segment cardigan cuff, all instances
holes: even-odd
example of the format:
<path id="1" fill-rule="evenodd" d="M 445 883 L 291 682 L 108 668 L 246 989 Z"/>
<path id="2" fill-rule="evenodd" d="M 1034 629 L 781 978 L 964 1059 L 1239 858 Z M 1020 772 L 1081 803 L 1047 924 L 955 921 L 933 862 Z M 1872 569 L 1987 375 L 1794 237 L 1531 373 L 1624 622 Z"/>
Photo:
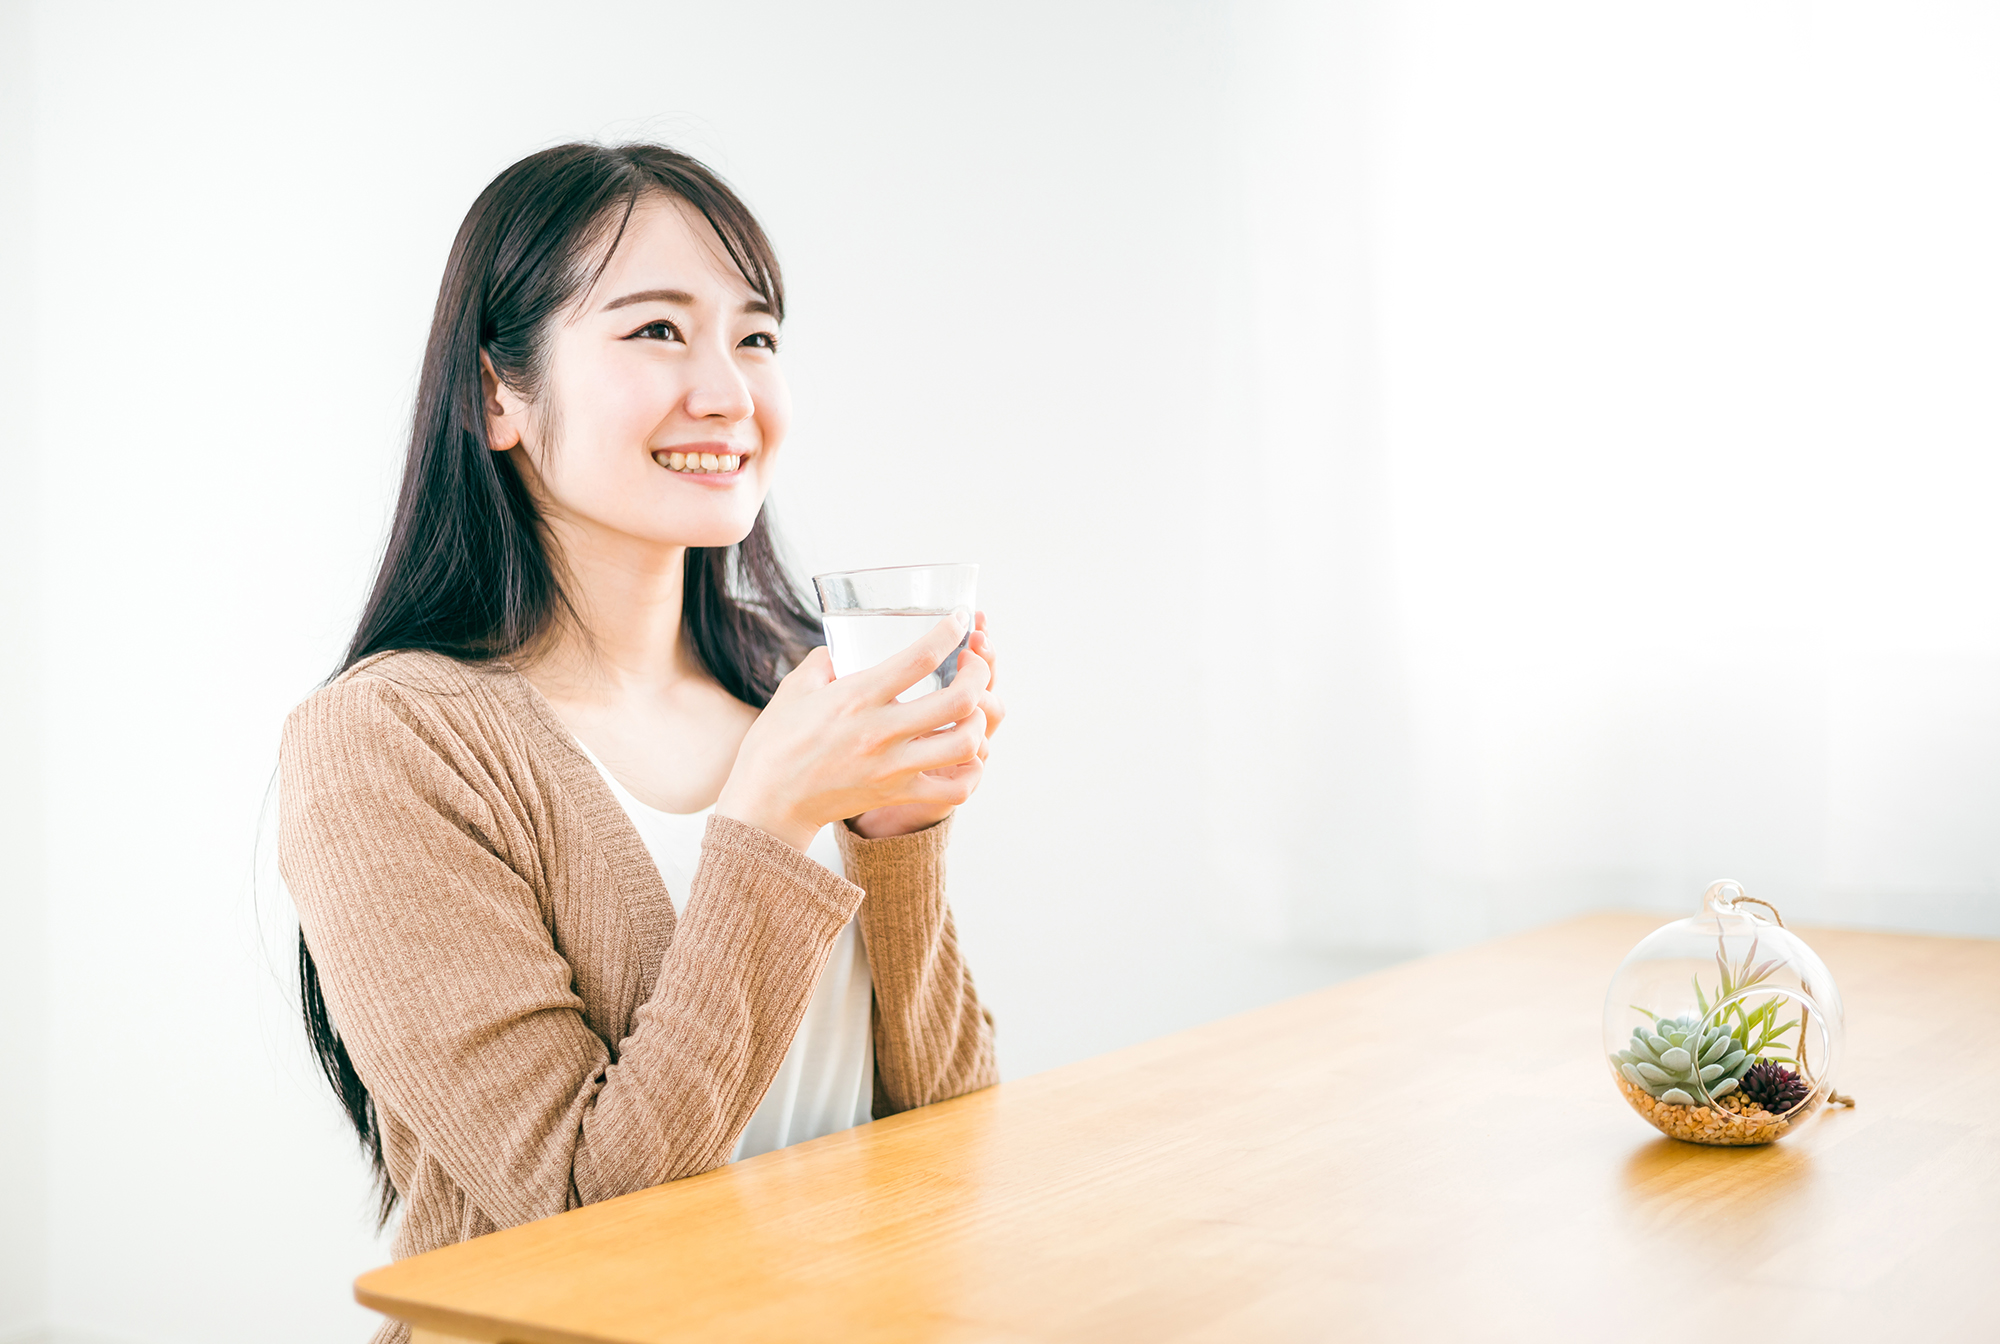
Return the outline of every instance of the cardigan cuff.
<path id="1" fill-rule="evenodd" d="M 836 835 L 847 872 L 851 875 L 859 875 L 862 864 L 878 868 L 886 866 L 901 868 L 911 864 L 942 865 L 955 815 L 955 811 L 931 826 L 904 835 L 876 838 L 865 837 L 852 828 L 851 818 L 836 825 Z"/>
<path id="2" fill-rule="evenodd" d="M 862 908 L 870 926 L 893 910 L 916 916 L 925 923 L 942 917 L 945 901 L 946 855 L 953 817 L 949 816 L 932 826 L 905 835 L 872 839 L 860 836 L 844 822 L 836 829 L 846 876 L 867 891 L 871 898 Z"/>
<path id="3" fill-rule="evenodd" d="M 770 871 L 809 897 L 839 927 L 852 918 L 864 894 L 862 888 L 761 829 L 729 817 L 710 814 L 702 843 L 704 859 L 713 854 L 732 864 L 745 863 Z"/>

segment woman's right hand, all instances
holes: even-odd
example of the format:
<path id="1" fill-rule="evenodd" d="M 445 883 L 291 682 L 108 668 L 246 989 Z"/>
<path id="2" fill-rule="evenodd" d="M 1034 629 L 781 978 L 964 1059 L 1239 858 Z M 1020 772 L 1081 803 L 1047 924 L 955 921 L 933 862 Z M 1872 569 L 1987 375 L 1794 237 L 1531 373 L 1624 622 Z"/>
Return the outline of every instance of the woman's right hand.
<path id="1" fill-rule="evenodd" d="M 875 667 L 835 680 L 827 648 L 817 647 L 783 681 L 746 736 L 716 805 L 716 814 L 755 826 L 803 852 L 823 825 L 879 808 L 912 803 L 957 805 L 969 787 L 965 781 L 925 775 L 977 760 L 985 737 L 985 717 L 979 701 L 991 675 L 984 660 L 965 653 L 950 685 L 903 704 L 895 697 L 950 659 L 965 633 L 956 616 L 948 615 L 912 646 Z"/>

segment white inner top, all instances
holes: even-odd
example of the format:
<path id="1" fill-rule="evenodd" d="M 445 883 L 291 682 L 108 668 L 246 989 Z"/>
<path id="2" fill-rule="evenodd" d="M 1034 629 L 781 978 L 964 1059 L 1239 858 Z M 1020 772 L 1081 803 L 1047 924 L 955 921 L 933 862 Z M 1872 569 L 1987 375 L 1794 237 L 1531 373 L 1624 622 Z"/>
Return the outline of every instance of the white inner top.
<path id="1" fill-rule="evenodd" d="M 872 980 L 858 921 L 850 920 L 837 938 L 800 1023 L 771 1086 L 746 1125 L 730 1160 L 736 1161 L 870 1121 L 873 1095 Z M 587 747 L 583 747 L 634 825 L 658 870 L 678 918 L 682 913 L 700 857 L 701 842 L 712 806 L 691 814 L 669 813 L 650 807 L 631 794 Z M 844 871 L 832 826 L 822 828 L 806 851 L 808 857 L 837 873 Z"/>

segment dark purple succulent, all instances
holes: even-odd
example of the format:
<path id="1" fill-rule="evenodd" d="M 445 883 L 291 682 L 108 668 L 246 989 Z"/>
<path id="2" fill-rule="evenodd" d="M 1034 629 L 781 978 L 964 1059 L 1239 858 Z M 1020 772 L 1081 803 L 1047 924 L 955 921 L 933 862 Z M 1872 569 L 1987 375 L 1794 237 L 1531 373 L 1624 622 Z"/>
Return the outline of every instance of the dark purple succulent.
<path id="1" fill-rule="evenodd" d="M 1778 1115 L 1789 1111 L 1807 1096 L 1810 1089 L 1806 1081 L 1797 1074 L 1773 1062 L 1765 1061 L 1752 1065 L 1741 1078 L 1740 1091 L 1747 1100 L 1760 1104 L 1766 1110 Z"/>

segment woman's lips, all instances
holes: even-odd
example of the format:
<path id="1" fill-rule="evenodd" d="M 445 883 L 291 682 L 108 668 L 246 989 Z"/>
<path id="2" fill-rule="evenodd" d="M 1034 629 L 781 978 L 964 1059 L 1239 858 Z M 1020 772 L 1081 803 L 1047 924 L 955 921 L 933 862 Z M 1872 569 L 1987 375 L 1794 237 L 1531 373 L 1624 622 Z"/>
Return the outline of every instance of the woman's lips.
<path id="1" fill-rule="evenodd" d="M 696 447 L 692 450 L 664 449 L 655 451 L 652 456 L 660 466 L 678 474 L 701 476 L 729 476 L 738 473 L 749 455 L 737 452 L 715 452 Z"/>

